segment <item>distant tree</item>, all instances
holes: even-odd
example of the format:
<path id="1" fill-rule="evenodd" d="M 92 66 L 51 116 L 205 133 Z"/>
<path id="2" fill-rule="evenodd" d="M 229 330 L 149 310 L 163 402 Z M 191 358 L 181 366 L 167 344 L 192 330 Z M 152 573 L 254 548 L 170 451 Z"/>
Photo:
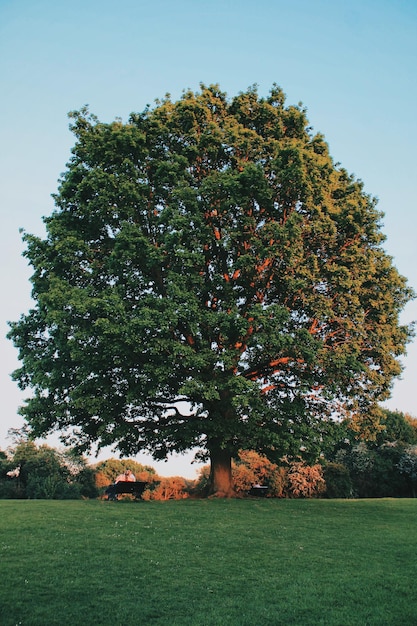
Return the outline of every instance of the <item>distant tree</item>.
<path id="1" fill-rule="evenodd" d="M 151 476 L 156 476 L 156 470 L 150 466 L 139 463 L 132 459 L 116 459 L 112 458 L 101 461 L 94 465 L 94 470 L 101 478 L 98 480 L 103 483 L 103 486 L 113 483 L 117 476 L 123 473 L 128 469 L 132 471 L 137 480 L 147 480 Z"/>
<path id="2" fill-rule="evenodd" d="M 408 413 L 405 413 L 405 418 L 412 428 L 417 438 L 417 418 L 414 416 Z"/>
<path id="3" fill-rule="evenodd" d="M 6 452 L 1 450 L 0 451 L 0 498 L 6 498 L 10 497 L 13 490 L 12 476 L 11 475 L 14 469 Z"/>
<path id="4" fill-rule="evenodd" d="M 349 471 L 352 484 L 352 494 L 356 497 L 402 497 L 411 495 L 409 484 L 399 469 L 399 463 L 405 448 L 404 444 L 395 442 L 388 442 L 378 446 L 374 442 L 368 443 L 364 441 L 339 451 L 336 457 L 336 461 L 343 464 Z"/>
<path id="5" fill-rule="evenodd" d="M 67 469 L 69 473 L 69 479 L 72 484 L 74 489 L 78 490 L 81 497 L 86 498 L 95 498 L 98 496 L 98 492 L 95 479 L 95 472 L 93 467 L 88 462 L 85 457 L 70 449 L 71 450 L 65 450 L 60 453 L 60 458 L 61 462 Z"/>
<path id="6" fill-rule="evenodd" d="M 335 478 L 337 489 L 338 485 L 337 477 L 333 475 L 331 467 L 333 461 L 341 463 L 349 473 L 352 485 L 352 491 L 356 497 L 400 497 L 412 495 L 413 485 L 399 469 L 404 450 L 411 447 L 417 443 L 417 420 L 410 415 L 399 411 L 391 411 L 380 406 L 376 410 L 379 414 L 379 419 L 377 424 L 365 414 L 358 420 L 345 420 L 340 425 L 339 436 L 335 438 L 333 451 L 329 445 L 326 456 L 327 461 L 330 466 L 329 470 L 325 467 L 326 484 L 330 486 Z"/>
<path id="7" fill-rule="evenodd" d="M 381 429 L 377 435 L 377 443 L 380 445 L 386 442 L 398 442 L 406 444 L 417 444 L 417 420 L 411 416 L 402 412 L 384 409 L 382 410 L 383 416 L 381 420 Z"/>
<path id="8" fill-rule="evenodd" d="M 5 471 L 5 467 L 6 467 L 8 462 L 7 459 L 7 454 L 5 451 L 1 450 L 0 451 L 0 472 L 1 472 Z"/>
<path id="9" fill-rule="evenodd" d="M 417 446 L 409 446 L 404 449 L 403 453 L 398 461 L 397 466 L 401 474 L 405 476 L 408 480 L 411 487 L 412 496 L 416 498 L 417 490 Z"/>
<path id="10" fill-rule="evenodd" d="M 352 495 L 359 497 L 372 497 L 370 492 L 372 481 L 372 474 L 374 463 L 375 455 L 368 447 L 364 441 L 362 441 L 353 445 L 340 450 L 336 455 L 335 462 L 343 465 L 348 468 L 350 475 L 352 479 L 353 487 Z"/>
<path id="11" fill-rule="evenodd" d="M 9 475 L 11 479 L 7 486 L 8 497 L 47 499 L 64 499 L 86 497 L 97 497 L 97 492 L 94 480 L 94 473 L 85 460 L 72 452 L 65 451 L 61 452 L 46 445 L 37 446 L 32 440 L 21 440 L 9 453 Z"/>
<path id="12" fill-rule="evenodd" d="M 167 98 L 123 123 L 102 124 L 85 109 L 71 114 L 76 142 L 55 198 L 56 210 L 45 221 L 47 232 L 45 240 L 25 233 L 26 256 L 35 270 L 32 276 L 34 308 L 12 325 L 9 335 L 18 348 L 22 366 L 13 374 L 22 389 L 30 387 L 33 392 L 21 411 L 36 437 L 58 429 L 86 451 L 96 441 L 100 447 L 115 443 L 124 455 L 150 450 L 155 459 L 196 447 L 211 461 L 209 491 L 226 496 L 233 492 L 231 459 L 242 449 L 254 449 L 276 461 L 282 454 L 315 456 L 319 452 L 329 420 L 337 412 L 363 412 L 388 396 L 392 379 L 400 373 L 400 357 L 412 331 L 399 323 L 399 312 L 413 295 L 385 252 L 376 201 L 364 192 L 363 184 L 333 162 L 322 135 L 312 133 L 303 107 L 286 106 L 283 92 L 275 85 L 267 98 L 261 98 L 254 87 L 230 100 L 216 86 L 202 87 L 199 93 L 186 92 L 177 103 Z"/>

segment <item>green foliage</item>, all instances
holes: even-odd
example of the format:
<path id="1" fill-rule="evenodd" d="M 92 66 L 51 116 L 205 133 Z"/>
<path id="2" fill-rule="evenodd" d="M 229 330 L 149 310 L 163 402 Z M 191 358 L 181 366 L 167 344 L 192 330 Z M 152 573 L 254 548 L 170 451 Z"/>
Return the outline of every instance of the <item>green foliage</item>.
<path id="1" fill-rule="evenodd" d="M 155 469 L 149 466 L 139 463 L 132 459 L 117 459 L 111 458 L 100 462 L 94 465 L 94 471 L 97 473 L 101 473 L 108 480 L 107 484 L 110 484 L 114 482 L 117 476 L 123 473 L 128 469 L 132 471 L 138 481 L 143 479 L 144 474 L 148 478 L 156 475 Z"/>
<path id="2" fill-rule="evenodd" d="M 390 411 L 378 406 L 373 416 L 363 414 L 352 420 L 346 419 L 335 427 L 333 445 L 329 442 L 326 451 L 325 475 L 328 495 L 333 493 L 333 462 L 341 466 L 348 472 L 352 493 L 357 497 L 407 497 L 414 496 L 414 486 L 407 474 L 400 471 L 402 460 L 407 455 L 406 450 L 412 450 L 415 445 L 417 420 L 410 415 L 397 411 Z M 345 492 L 349 492 L 349 483 L 347 482 Z M 336 486 L 336 494 L 340 487 Z"/>
<path id="3" fill-rule="evenodd" d="M 230 100 L 215 86 L 201 86 L 199 93 L 185 92 L 179 101 L 164 100 L 131 117 L 128 123 L 101 123 L 85 109 L 71 115 L 76 142 L 55 198 L 56 210 L 46 219 L 46 239 L 25 233 L 26 257 L 34 268 L 32 279 L 35 307 L 11 326 L 9 335 L 19 350 L 22 366 L 13 374 L 22 389 L 30 386 L 32 394 L 22 411 L 35 437 L 57 429 L 81 450 L 115 444 L 125 456 L 146 449 L 159 459 L 171 452 L 200 447 L 213 463 L 210 479 L 219 491 L 230 492 L 231 460 L 242 449 L 254 449 L 271 457 L 303 455 L 313 463 L 325 440 L 334 411 L 364 412 L 377 401 L 386 398 L 412 330 L 399 323 L 399 312 L 413 295 L 385 252 L 376 202 L 364 192 L 362 183 L 334 164 L 322 135 L 312 135 L 304 108 L 285 105 L 285 95 L 276 85 L 264 99 L 252 88 Z"/>
<path id="4" fill-rule="evenodd" d="M 331 462 L 325 465 L 323 469 L 323 475 L 325 482 L 325 495 L 329 498 L 348 498 L 352 496 L 352 483 L 348 469 L 344 464 Z"/>
<path id="5" fill-rule="evenodd" d="M 385 442 L 397 442 L 410 445 L 417 444 L 417 421 L 409 415 L 399 411 L 390 411 L 386 409 L 382 409 L 383 417 L 380 424 L 382 428 L 377 435 L 377 443 L 380 445 Z"/>
<path id="6" fill-rule="evenodd" d="M 336 460 L 348 468 L 352 483 L 354 497 L 366 498 L 373 497 L 399 497 L 412 495 L 407 482 L 398 469 L 398 464 L 404 452 L 404 446 L 393 444 L 384 444 L 379 447 L 370 446 L 363 442 L 339 452 L 336 456 Z"/>
<path id="7" fill-rule="evenodd" d="M 401 475 L 405 476 L 408 480 L 410 485 L 413 497 L 416 497 L 417 493 L 417 446 L 408 446 L 404 448 L 404 449 L 402 454 L 397 463 L 397 467 Z"/>
<path id="8" fill-rule="evenodd" d="M 0 498 L 10 498 L 14 491 L 12 480 L 8 473 L 13 471 L 14 468 L 6 452 L 0 450 Z"/>
<path id="9" fill-rule="evenodd" d="M 95 498 L 98 494 L 95 484 L 93 471 L 83 458 L 71 452 L 60 452 L 45 445 L 38 446 L 31 440 L 21 440 L 10 452 L 7 458 L 6 468 L 1 472 L 0 489 L 0 497 L 7 498 L 54 499 L 62 499 Z"/>

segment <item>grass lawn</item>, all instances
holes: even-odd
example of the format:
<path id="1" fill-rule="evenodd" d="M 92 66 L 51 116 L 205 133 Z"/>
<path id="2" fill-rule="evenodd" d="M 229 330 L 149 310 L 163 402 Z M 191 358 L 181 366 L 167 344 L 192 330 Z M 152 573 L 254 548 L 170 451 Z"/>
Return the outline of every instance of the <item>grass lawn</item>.
<path id="1" fill-rule="evenodd" d="M 161 502 L 52 501 L 0 501 L 0 626 L 100 626 L 194 625 L 199 626 L 328 625 L 417 626 L 417 500 L 249 500 L 192 500 Z"/>

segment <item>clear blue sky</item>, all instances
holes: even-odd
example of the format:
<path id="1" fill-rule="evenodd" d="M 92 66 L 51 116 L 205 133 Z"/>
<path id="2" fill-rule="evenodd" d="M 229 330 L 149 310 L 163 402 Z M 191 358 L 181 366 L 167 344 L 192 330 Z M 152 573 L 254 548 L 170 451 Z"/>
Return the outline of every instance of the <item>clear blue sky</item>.
<path id="1" fill-rule="evenodd" d="M 89 0 L 66 2 L 55 0 L 0 0 L 0 129 L 1 133 L 0 180 L 2 296 L 0 306 L 0 390 L 1 396 L 0 449 L 10 445 L 7 429 L 23 425 L 16 411 L 23 397 L 8 374 L 19 365 L 14 347 L 5 338 L 8 320 L 15 320 L 31 306 L 29 275 L 18 228 L 42 235 L 42 218 L 53 210 L 51 195 L 70 155 L 73 138 L 68 129 L 67 113 L 86 104 L 104 122 L 119 117 L 126 121 L 131 111 L 139 111 L 168 92 L 176 99 L 185 88 L 198 89 L 199 83 L 217 83 L 231 96 L 256 83 L 264 96 L 275 81 L 284 89 L 289 104 L 304 103 L 313 129 L 325 134 L 333 158 L 365 182 L 366 191 L 379 198 L 379 208 L 385 213 L 384 231 L 387 236 L 386 248 L 400 271 L 417 290 L 417 126 L 415 110 L 417 95 L 417 2 L 413 0 L 284 0 L 212 0 L 208 3 L 197 0 Z M 409 348 L 402 380 L 396 382 L 388 406 L 417 416 L 417 395 L 414 388 L 417 368 L 417 350 L 415 342 Z M 147 459 L 163 474 L 195 475 L 188 456 L 160 466 Z M 410 303 L 403 315 L 403 321 L 417 320 L 417 302 Z"/>

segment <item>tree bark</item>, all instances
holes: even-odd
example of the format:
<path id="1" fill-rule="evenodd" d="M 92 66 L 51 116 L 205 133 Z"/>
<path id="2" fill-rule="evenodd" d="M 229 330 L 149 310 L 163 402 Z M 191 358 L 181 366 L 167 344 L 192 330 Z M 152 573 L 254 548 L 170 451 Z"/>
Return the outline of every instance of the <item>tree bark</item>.
<path id="1" fill-rule="evenodd" d="M 208 489 L 208 495 L 212 495 L 218 497 L 232 497 L 234 493 L 232 474 L 231 455 L 229 451 L 219 448 L 210 449 L 210 473 Z"/>

